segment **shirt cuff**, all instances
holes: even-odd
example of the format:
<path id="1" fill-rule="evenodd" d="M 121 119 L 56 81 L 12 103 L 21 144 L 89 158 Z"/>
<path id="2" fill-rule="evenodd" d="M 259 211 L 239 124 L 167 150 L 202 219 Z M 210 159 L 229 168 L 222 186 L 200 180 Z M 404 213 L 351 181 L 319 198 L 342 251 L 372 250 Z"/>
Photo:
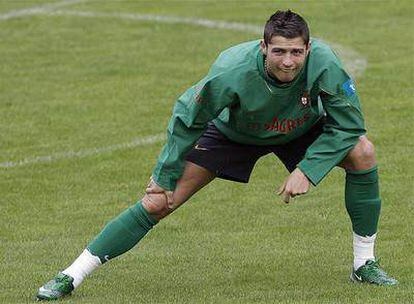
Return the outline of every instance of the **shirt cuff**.
<path id="1" fill-rule="evenodd" d="M 176 187 L 177 181 L 181 175 L 182 174 L 175 171 L 163 170 L 162 171 L 161 166 L 163 166 L 158 163 L 156 167 L 153 172 L 152 177 L 153 181 L 159 186 L 168 191 L 174 191 Z"/>
<path id="2" fill-rule="evenodd" d="M 327 167 L 323 167 L 319 165 L 312 164 L 309 160 L 303 159 L 297 166 L 304 174 L 315 187 L 332 169 L 335 165 Z"/>

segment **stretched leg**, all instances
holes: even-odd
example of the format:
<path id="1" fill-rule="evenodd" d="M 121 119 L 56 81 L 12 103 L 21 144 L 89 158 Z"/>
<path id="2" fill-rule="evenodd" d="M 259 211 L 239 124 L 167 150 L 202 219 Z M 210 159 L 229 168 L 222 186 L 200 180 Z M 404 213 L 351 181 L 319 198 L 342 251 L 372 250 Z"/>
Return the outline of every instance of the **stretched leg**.
<path id="1" fill-rule="evenodd" d="M 56 299 L 68 294 L 82 282 L 84 278 L 102 264 L 109 260 L 126 252 L 136 245 L 152 228 L 157 222 L 171 213 L 185 202 L 195 193 L 214 179 L 215 175 L 202 167 L 187 161 L 182 177 L 177 181 L 177 186 L 173 194 L 174 204 L 174 209 L 168 208 L 166 196 L 163 193 L 147 194 L 138 202 L 127 209 L 107 224 L 76 260 L 66 269 L 51 281 L 40 288 L 37 297 L 41 299 L 49 300 Z"/>
<path id="2" fill-rule="evenodd" d="M 387 276 L 385 272 L 380 269 L 378 264 L 375 260 L 374 249 L 376 235 L 381 206 L 381 201 L 379 191 L 379 182 L 377 166 L 375 156 L 374 145 L 363 135 L 357 144 L 349 153 L 340 166 L 346 170 L 345 200 L 346 208 L 352 222 L 353 234 L 354 260 L 354 270 L 350 278 L 355 281 L 365 281 L 380 285 L 392 285 L 396 284 L 396 280 Z"/>
<path id="3" fill-rule="evenodd" d="M 215 177 L 211 172 L 193 163 L 187 162 L 183 175 L 177 183 L 177 186 L 173 194 L 174 204 L 174 210 L 168 207 L 165 194 L 161 193 L 146 194 L 140 201 L 126 210 L 110 222 L 107 225 L 88 246 L 88 251 L 94 255 L 99 257 L 102 263 L 119 255 L 127 251 L 137 244 L 159 220 L 171 213 L 185 202 L 196 192 L 211 181 Z"/>

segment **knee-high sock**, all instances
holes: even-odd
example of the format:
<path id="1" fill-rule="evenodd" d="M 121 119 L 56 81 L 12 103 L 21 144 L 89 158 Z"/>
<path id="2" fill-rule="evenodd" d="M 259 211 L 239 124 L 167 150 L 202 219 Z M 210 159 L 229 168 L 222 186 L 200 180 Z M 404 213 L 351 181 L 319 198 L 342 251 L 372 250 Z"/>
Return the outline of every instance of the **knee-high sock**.
<path id="1" fill-rule="evenodd" d="M 360 236 L 371 236 L 376 233 L 381 207 L 381 201 L 379 193 L 378 171 L 376 166 L 370 169 L 358 171 L 347 171 L 346 177 L 345 194 L 345 198 L 346 208 L 351 219 L 353 231 Z"/>
<path id="2" fill-rule="evenodd" d="M 381 202 L 379 194 L 379 187 L 377 166 L 367 170 L 350 172 L 348 170 L 346 177 L 345 196 L 346 208 L 351 219 L 354 234 L 353 239 L 354 263 L 354 268 L 357 269 L 364 264 L 367 260 L 374 259 L 374 248 L 377 229 L 381 206 Z"/>
<path id="3" fill-rule="evenodd" d="M 144 208 L 141 203 L 141 200 L 139 202 L 127 209 L 107 224 L 104 228 L 87 247 L 88 251 L 99 258 L 103 264 L 110 259 L 122 254 L 134 247 L 152 228 L 157 222 Z"/>

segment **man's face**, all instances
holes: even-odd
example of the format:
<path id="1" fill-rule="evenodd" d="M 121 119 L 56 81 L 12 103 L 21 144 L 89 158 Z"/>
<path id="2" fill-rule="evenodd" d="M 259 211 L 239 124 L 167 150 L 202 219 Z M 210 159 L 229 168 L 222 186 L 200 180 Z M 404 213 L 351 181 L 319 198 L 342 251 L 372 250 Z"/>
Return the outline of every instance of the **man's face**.
<path id="1" fill-rule="evenodd" d="M 304 64 L 310 49 L 310 42 L 307 46 L 302 37 L 293 38 L 291 39 L 280 36 L 273 36 L 269 44 L 266 46 L 263 40 L 260 46 L 263 53 L 267 59 L 267 72 L 273 77 L 282 82 L 291 82 L 297 76 Z"/>

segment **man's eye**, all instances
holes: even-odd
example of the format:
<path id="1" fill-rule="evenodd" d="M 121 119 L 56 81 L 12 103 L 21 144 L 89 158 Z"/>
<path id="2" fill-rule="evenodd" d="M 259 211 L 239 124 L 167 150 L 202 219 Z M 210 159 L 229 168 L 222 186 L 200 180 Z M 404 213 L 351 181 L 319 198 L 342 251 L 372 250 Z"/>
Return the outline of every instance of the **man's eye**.
<path id="1" fill-rule="evenodd" d="M 292 54 L 295 55 L 299 55 L 303 54 L 303 50 L 292 50 Z"/>
<path id="2" fill-rule="evenodd" d="M 274 49 L 272 52 L 275 54 L 281 54 L 284 52 L 282 50 L 278 49 Z"/>

